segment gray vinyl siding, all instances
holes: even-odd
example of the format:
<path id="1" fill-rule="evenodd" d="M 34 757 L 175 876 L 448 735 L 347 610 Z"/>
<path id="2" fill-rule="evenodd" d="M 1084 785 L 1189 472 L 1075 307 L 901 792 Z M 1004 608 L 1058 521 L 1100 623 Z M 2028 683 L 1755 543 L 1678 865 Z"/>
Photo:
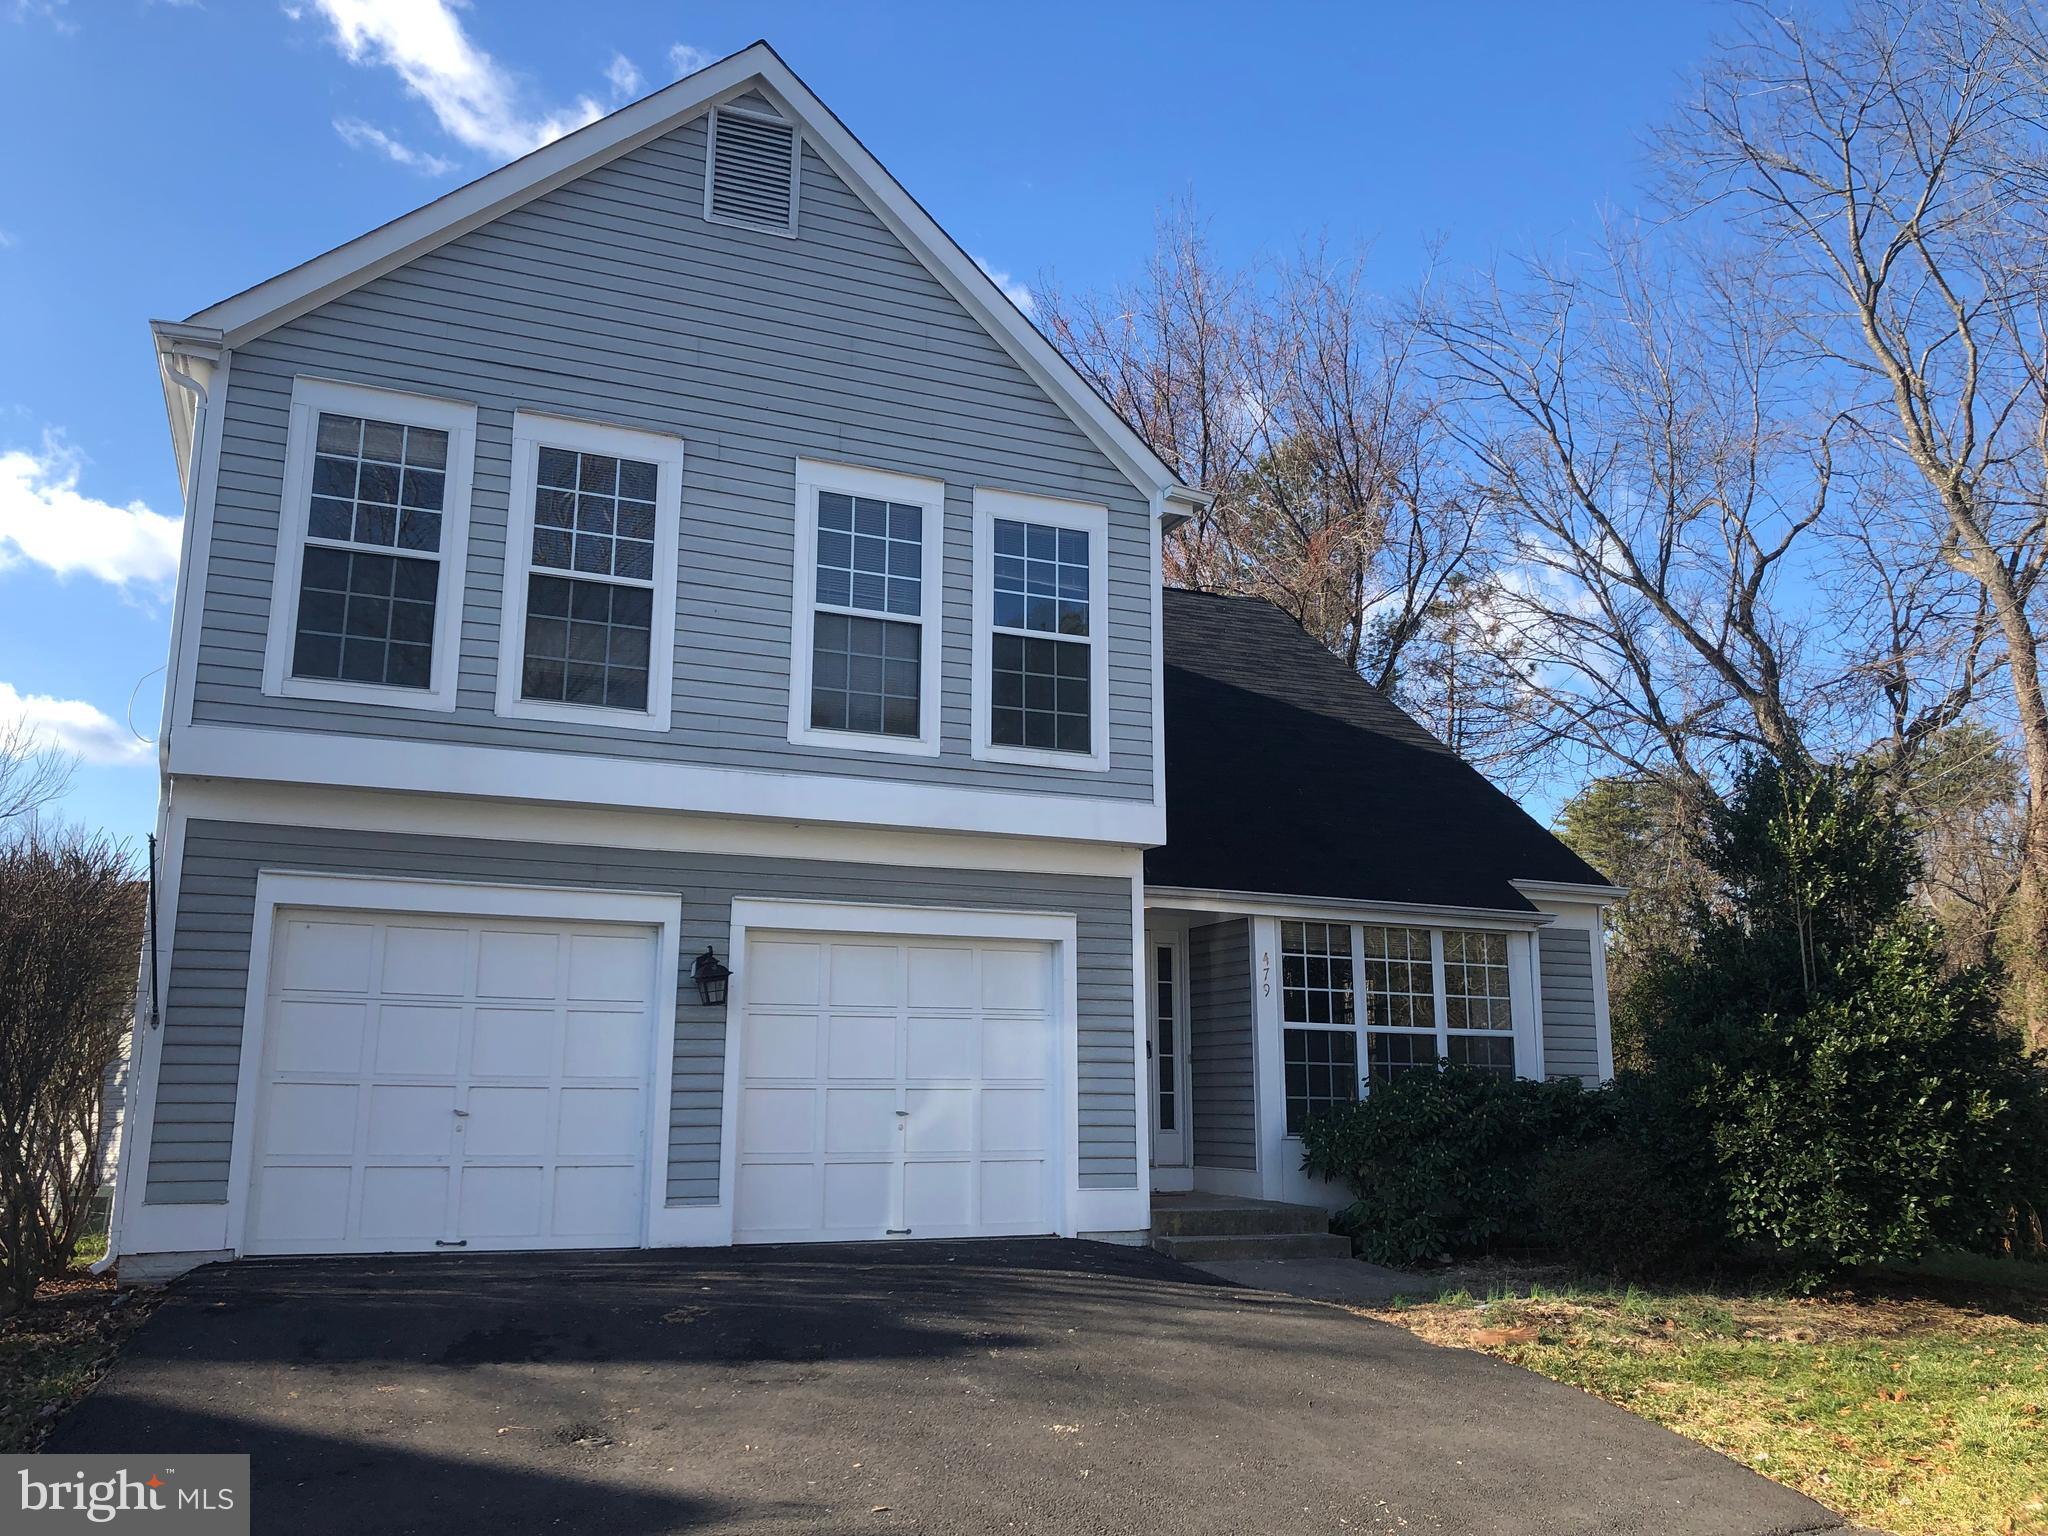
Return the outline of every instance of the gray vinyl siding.
<path id="1" fill-rule="evenodd" d="M 1238 919 L 1191 929 L 1187 937 L 1190 990 L 1190 1060 L 1194 1162 L 1198 1166 L 1251 1170 L 1257 1167 L 1255 1049 L 1249 923 Z"/>
<path id="2" fill-rule="evenodd" d="M 1073 912 L 1078 924 L 1079 1183 L 1087 1189 L 1136 1186 L 1132 892 L 1129 880 L 1106 877 L 954 870 L 504 842 L 196 821 L 186 832 L 146 1194 L 148 1203 L 205 1203 L 225 1200 L 257 877 L 262 868 L 675 892 L 683 907 L 681 954 L 691 956 L 709 944 L 728 957 L 730 905 L 734 897 L 855 900 Z M 674 1094 L 670 1107 L 667 1199 L 673 1205 L 717 1203 L 726 1010 L 702 1006 L 683 966 L 679 968 Z"/>
<path id="3" fill-rule="evenodd" d="M 812 150 L 804 150 L 797 238 L 706 221 L 701 215 L 706 119 L 700 119 L 265 335 L 232 357 L 193 708 L 197 721 L 652 757 L 734 769 L 823 771 L 872 778 L 1146 801 L 1153 798 L 1150 519 L 1145 499 Z M 304 374 L 476 403 L 479 408 L 456 709 L 450 714 L 261 695 L 292 383 Z M 496 718 L 494 707 L 508 511 L 512 414 L 516 407 L 679 435 L 686 445 L 671 732 L 594 732 L 584 725 Z M 796 460 L 803 455 L 945 481 L 941 754 L 937 759 L 850 752 L 787 741 Z M 1101 773 L 983 762 L 971 758 L 972 490 L 980 486 L 1063 497 L 1109 507 L 1108 610 L 1096 623 L 1108 646 L 1109 770 Z"/>
<path id="4" fill-rule="evenodd" d="M 1539 933 L 1543 1046 L 1546 1077 L 1578 1077 L 1590 1083 L 1600 1080 L 1600 1060 L 1591 935 L 1583 928 L 1550 928 Z"/>

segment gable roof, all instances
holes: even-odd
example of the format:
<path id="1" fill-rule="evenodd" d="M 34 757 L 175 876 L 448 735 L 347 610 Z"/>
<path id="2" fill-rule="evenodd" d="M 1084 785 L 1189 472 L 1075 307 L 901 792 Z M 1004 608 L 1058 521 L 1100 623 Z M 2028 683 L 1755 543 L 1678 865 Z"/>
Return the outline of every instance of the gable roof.
<path id="1" fill-rule="evenodd" d="M 1147 886 L 1531 913 L 1534 909 L 1515 881 L 1611 890 L 1604 878 L 1506 795 L 1277 608 L 1264 600 L 1167 589 L 1163 595 L 1168 842 L 1145 855 Z"/>
<path id="2" fill-rule="evenodd" d="M 313 259 L 197 312 L 180 327 L 158 328 L 160 357 L 191 341 L 191 331 L 218 333 L 219 344 L 232 349 L 674 130 L 707 110 L 755 91 L 800 127 L 804 139 L 1114 464 L 1166 514 L 1170 504 L 1202 505 L 1209 495 L 1183 485 L 1138 433 L 1124 421 L 764 40 L 758 42 Z"/>

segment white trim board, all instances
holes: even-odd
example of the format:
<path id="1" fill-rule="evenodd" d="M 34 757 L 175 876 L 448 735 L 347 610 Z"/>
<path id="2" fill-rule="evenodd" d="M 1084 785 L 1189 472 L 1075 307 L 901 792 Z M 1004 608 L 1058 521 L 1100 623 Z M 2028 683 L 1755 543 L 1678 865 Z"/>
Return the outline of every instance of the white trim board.
<path id="1" fill-rule="evenodd" d="M 1089 385 L 764 40 L 760 41 L 329 252 L 190 316 L 189 325 L 217 331 L 234 348 L 667 133 L 722 102 L 756 86 L 798 129 L 799 135 L 873 210 L 907 247 L 1144 494 L 1169 490 L 1172 500 L 1201 505 L 1207 494 L 1181 485 L 1171 470 Z"/>
<path id="2" fill-rule="evenodd" d="M 1153 912 L 1179 910 L 1233 915 L 1286 917 L 1322 921 L 1344 921 L 1514 929 L 1537 929 L 1555 922 L 1553 914 L 1345 899 L 1151 885 L 1146 892 L 1147 905 Z"/>
<path id="3" fill-rule="evenodd" d="M 349 788 L 365 786 L 526 802 L 674 811 L 856 826 L 880 826 L 1146 846 L 1164 842 L 1164 812 L 1149 799 L 959 788 L 820 773 L 777 773 L 597 754 L 379 738 L 332 732 L 202 725 L 185 728 L 172 743 L 171 774 Z"/>

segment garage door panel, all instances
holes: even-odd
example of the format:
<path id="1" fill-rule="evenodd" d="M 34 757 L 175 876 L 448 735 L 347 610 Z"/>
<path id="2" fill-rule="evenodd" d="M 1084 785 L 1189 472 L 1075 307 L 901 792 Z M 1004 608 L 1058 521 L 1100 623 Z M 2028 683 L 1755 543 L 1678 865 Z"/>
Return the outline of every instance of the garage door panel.
<path id="1" fill-rule="evenodd" d="M 499 1000 L 554 1001 L 560 990 L 560 936 L 548 930 L 486 931 L 480 935 L 477 996 Z"/>
<path id="2" fill-rule="evenodd" d="M 827 1156 L 862 1154 L 893 1154 L 898 1139 L 895 1088 L 854 1088 L 834 1087 L 826 1090 L 826 1121 L 824 1152 Z"/>
<path id="3" fill-rule="evenodd" d="M 833 1080 L 894 1080 L 897 1074 L 897 1018 L 893 1013 L 885 1016 L 841 1014 L 829 1016 L 827 1074 Z"/>
<path id="4" fill-rule="evenodd" d="M 459 997 L 471 990 L 474 972 L 475 941 L 468 928 L 392 924 L 385 931 L 379 989 L 388 994 Z"/>
<path id="5" fill-rule="evenodd" d="M 911 945 L 908 952 L 908 1005 L 913 1008 L 972 1010 L 977 1004 L 975 953 L 971 948 L 960 946 L 938 947 Z"/>
<path id="6" fill-rule="evenodd" d="M 276 1155 L 288 1157 L 347 1156 L 356 1144 L 360 1089 L 356 1084 L 312 1083 L 281 1083 L 267 1101 L 263 1129 L 265 1147 Z"/>
<path id="7" fill-rule="evenodd" d="M 362 1169 L 360 1229 L 392 1237 L 432 1241 L 446 1231 L 451 1170 L 445 1166 L 396 1165 L 382 1166 L 371 1165 Z"/>
<path id="8" fill-rule="evenodd" d="M 640 1089 L 636 1087 L 606 1088 L 564 1088 L 559 1096 L 555 1152 L 562 1157 L 633 1158 L 638 1152 L 642 1119 Z"/>
<path id="9" fill-rule="evenodd" d="M 580 1011 L 571 1008 L 566 1017 L 561 1067 L 568 1078 L 613 1077 L 639 1079 L 646 1073 L 646 1019 L 640 1013 Z"/>
<path id="10" fill-rule="evenodd" d="M 811 1079 L 817 1075 L 820 1020 L 815 1014 L 762 1013 L 752 1016 L 744 1044 L 743 1069 L 748 1077 Z"/>
<path id="11" fill-rule="evenodd" d="M 1046 1152 L 1045 1133 L 1048 1116 L 1047 1094 L 1043 1090 L 986 1088 L 982 1092 L 980 1101 L 981 1119 L 980 1150 L 993 1153 Z"/>
<path id="12" fill-rule="evenodd" d="M 908 1153 L 974 1152 L 973 1114 L 975 1094 L 973 1089 L 912 1089 L 905 1091 L 904 1147 Z"/>
<path id="13" fill-rule="evenodd" d="M 644 939 L 579 933 L 570 935 L 566 995 L 569 1002 L 641 1002 L 647 997 L 651 953 Z"/>
<path id="14" fill-rule="evenodd" d="M 656 944 L 650 929 L 350 913 L 281 916 L 267 1009 L 245 1249 L 254 1252 L 380 1252 L 457 1245 L 512 1248 L 634 1244 L 640 1242 L 647 1191 Z"/>
<path id="15" fill-rule="evenodd" d="M 821 1166 L 807 1163 L 759 1163 L 749 1169 L 750 1177 L 739 1184 L 735 1202 L 735 1226 L 741 1230 L 806 1230 L 819 1226 L 822 1218 L 821 1173 L 828 1177 L 842 1165 Z"/>
<path id="16" fill-rule="evenodd" d="M 465 1237 L 497 1239 L 538 1238 L 543 1229 L 544 1170 L 539 1166 L 472 1165 L 464 1166 L 460 1179 L 458 1224 Z"/>
<path id="17" fill-rule="evenodd" d="M 894 1007 L 900 1002 L 903 979 L 902 954 L 898 947 L 855 943 L 833 943 L 829 949 L 829 1004 L 835 1008 Z"/>
<path id="18" fill-rule="evenodd" d="M 784 1005 L 800 1007 L 816 1006 L 822 999 L 821 983 L 823 946 L 813 942 L 757 941 L 751 946 L 746 979 L 746 1000 L 751 1005 L 769 1007 Z"/>
<path id="19" fill-rule="evenodd" d="M 1043 1080 L 1048 1074 L 1045 1027 L 1040 1017 L 990 1016 L 981 1021 L 981 1074 L 984 1080 Z"/>
<path id="20" fill-rule="evenodd" d="M 914 1235 L 921 1229 L 942 1229 L 929 1235 L 943 1235 L 975 1226 L 974 1200 L 975 1172 L 973 1163 L 963 1160 L 946 1162 L 910 1161 L 904 1168 L 904 1224 Z"/>
<path id="21" fill-rule="evenodd" d="M 284 1244 L 339 1243 L 346 1230 L 352 1175 L 347 1167 L 284 1167 L 272 1169 L 250 1211 L 250 1233 L 269 1242 Z"/>
<path id="22" fill-rule="evenodd" d="M 458 1070 L 464 1010 L 458 1006 L 388 1003 L 377 1004 L 377 1035 L 373 1061 L 379 1075 L 453 1077 Z"/>
<path id="23" fill-rule="evenodd" d="M 369 1027 L 368 1003 L 293 999 L 280 1006 L 275 1022 L 275 1058 L 281 1071 L 296 1073 L 358 1075 L 362 1069 L 364 1049 Z"/>
<path id="24" fill-rule="evenodd" d="M 990 1009 L 1042 1010 L 1047 1006 L 1048 964 L 1044 950 L 1000 949 L 990 948 L 981 953 L 981 1006 Z"/>
<path id="25" fill-rule="evenodd" d="M 906 1021 L 906 1074 L 909 1079 L 947 1079 L 970 1080 L 980 1076 L 980 1049 L 979 1032 L 971 1016 L 927 1017 L 913 1014 Z"/>
<path id="26" fill-rule="evenodd" d="M 750 1088 L 743 1092 L 740 1150 L 749 1155 L 803 1155 L 815 1151 L 816 1089 L 806 1088 Z"/>
<path id="27" fill-rule="evenodd" d="M 822 1226 L 830 1235 L 880 1237 L 892 1221 L 891 1203 L 895 1164 L 893 1160 L 866 1162 L 852 1161 L 827 1163 L 823 1172 L 823 1211 L 820 1219 L 805 1226 Z"/>
<path id="28" fill-rule="evenodd" d="M 369 993 L 373 989 L 372 964 L 377 930 L 372 924 L 361 922 L 302 920 L 287 924 L 287 937 L 279 978 L 280 986 L 296 991 Z"/>
<path id="29" fill-rule="evenodd" d="M 465 1155 L 472 1157 L 538 1157 L 549 1150 L 549 1089 L 540 1087 L 472 1086 L 467 1096 L 468 1115 L 462 1131 Z"/>
<path id="30" fill-rule="evenodd" d="M 369 1089 L 369 1114 L 363 1149 L 371 1157 L 413 1156 L 446 1158 L 453 1150 L 456 1095 L 453 1085 L 373 1084 Z M 351 1148 L 346 1144 L 340 1149 L 345 1155 Z"/>
<path id="31" fill-rule="evenodd" d="M 1033 1160 L 1008 1161 L 986 1160 L 978 1168 L 981 1219 L 986 1228 L 1029 1232 L 1043 1230 L 1050 1220 L 1047 1183 L 1047 1164 Z"/>
<path id="32" fill-rule="evenodd" d="M 562 1058 L 560 1017 L 555 1010 L 522 1009 L 478 1006 L 474 1015 L 475 1023 L 470 1055 L 470 1071 L 481 1076 L 551 1078 L 558 1071 Z"/>

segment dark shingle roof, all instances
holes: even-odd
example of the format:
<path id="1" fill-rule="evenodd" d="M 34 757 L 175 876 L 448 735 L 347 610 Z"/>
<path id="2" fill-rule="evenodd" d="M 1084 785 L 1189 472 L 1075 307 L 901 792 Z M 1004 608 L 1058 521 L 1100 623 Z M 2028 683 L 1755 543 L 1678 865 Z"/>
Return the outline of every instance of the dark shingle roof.
<path id="1" fill-rule="evenodd" d="M 1168 589 L 1163 600 L 1168 842 L 1146 855 L 1146 880 L 1151 885 L 1523 911 L 1531 906 L 1509 883 L 1514 879 L 1603 884 L 1605 878 L 1279 609 L 1260 599 L 1225 597 Z"/>

